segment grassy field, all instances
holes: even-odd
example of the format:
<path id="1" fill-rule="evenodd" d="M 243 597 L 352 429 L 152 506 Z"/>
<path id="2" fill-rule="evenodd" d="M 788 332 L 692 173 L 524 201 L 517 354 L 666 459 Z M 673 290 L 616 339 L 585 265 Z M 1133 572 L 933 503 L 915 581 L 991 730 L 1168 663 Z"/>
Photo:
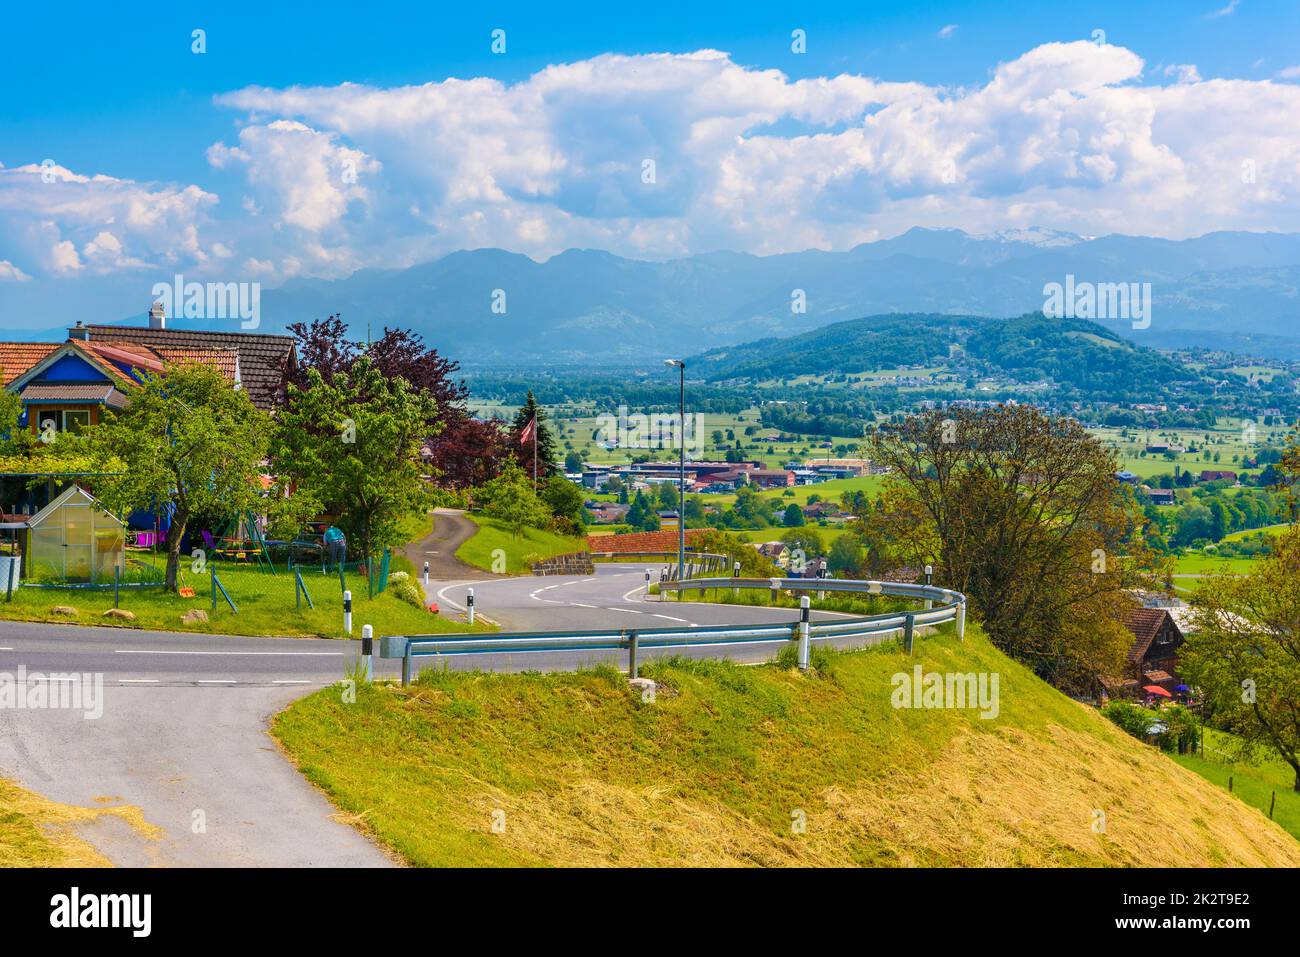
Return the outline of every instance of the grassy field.
<path id="1" fill-rule="evenodd" d="M 1261 814 L 1047 686 L 999 653 L 972 626 L 964 643 L 949 635 L 922 639 L 915 659 L 891 645 L 860 652 L 817 652 L 814 672 L 802 675 L 786 661 L 755 667 L 681 659 L 650 663 L 644 672 L 660 684 L 653 702 L 630 690 L 621 674 L 608 668 L 575 674 L 496 674 L 426 671 L 413 687 L 364 686 L 352 705 L 328 689 L 300 700 L 274 718 L 273 733 L 305 773 L 353 820 L 412 864 L 424 866 L 647 865 L 679 866 L 950 865 L 1300 866 L 1300 844 Z M 915 663 L 927 671 L 999 674 L 1000 713 L 984 721 L 976 710 L 894 708 L 891 703 L 894 674 L 910 674 Z"/>
<path id="2" fill-rule="evenodd" d="M 76 826 L 106 816 L 117 816 L 147 839 L 159 837 L 159 830 L 145 822 L 138 808 L 122 805 L 86 808 L 57 804 L 0 777 L 0 867 L 107 867 L 110 863 L 75 832 Z"/>
<path id="3" fill-rule="evenodd" d="M 1223 558 L 1209 553 L 1191 552 L 1178 557 L 1174 562 L 1174 574 L 1182 575 L 1247 574 L 1255 568 L 1259 559 Z"/>
<path id="4" fill-rule="evenodd" d="M 1278 757 L 1266 758 L 1253 765 L 1228 760 L 1229 735 L 1208 728 L 1205 733 L 1206 756 L 1194 755 L 1174 756 L 1177 762 L 1225 789 L 1232 777 L 1232 792 L 1239 800 L 1267 814 L 1271 800 L 1276 794 L 1276 802 L 1273 819 L 1300 840 L 1300 794 L 1294 790 L 1295 772 Z"/>
<path id="5" fill-rule="evenodd" d="M 455 556 L 470 565 L 496 573 L 523 574 L 529 571 L 529 557 L 542 558 L 586 550 L 586 539 L 582 537 L 564 536 L 545 530 L 526 528 L 517 536 L 497 521 L 480 514 L 466 515 L 479 527 L 479 531 L 459 547 Z"/>
<path id="6" fill-rule="evenodd" d="M 180 583 L 193 588 L 196 596 L 188 599 L 153 588 L 122 588 L 119 607 L 136 615 L 134 623 L 102 617 L 113 605 L 113 589 L 19 587 L 8 604 L 0 592 L 0 619 L 118 625 L 130 628 L 206 633 L 303 637 L 343 637 L 342 589 L 337 574 L 302 573 L 316 609 L 296 608 L 294 578 L 282 568 L 275 576 L 248 566 L 218 566 L 218 576 L 238 609 L 236 614 L 219 595 L 216 611 L 212 610 L 209 574 L 192 574 L 186 561 Z M 390 590 L 369 599 L 366 576 L 353 573 L 346 578 L 353 597 L 354 634 L 359 635 L 361 624 L 373 624 L 377 635 L 465 630 L 464 624 L 450 622 L 397 598 Z M 209 621 L 185 625 L 180 620 L 190 608 L 206 611 Z M 76 616 L 56 615 L 51 610 L 58 605 L 77 609 Z"/>

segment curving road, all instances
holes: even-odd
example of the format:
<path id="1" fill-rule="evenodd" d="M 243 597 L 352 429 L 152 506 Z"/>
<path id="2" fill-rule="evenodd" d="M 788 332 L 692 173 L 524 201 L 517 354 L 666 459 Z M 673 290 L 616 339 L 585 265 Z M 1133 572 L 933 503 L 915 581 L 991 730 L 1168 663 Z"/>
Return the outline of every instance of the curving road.
<path id="1" fill-rule="evenodd" d="M 359 653 L 358 641 L 203 636 L 52 624 L 0 622 L 0 674 L 16 676 L 20 668 L 44 674 L 86 673 L 103 676 L 103 716 L 85 719 L 80 711 L 0 708 L 0 774 L 59 802 L 81 806 L 133 804 L 163 833 L 159 840 L 146 840 L 112 817 L 88 826 L 82 833 L 114 863 L 126 865 L 199 866 L 384 866 L 390 860 L 356 830 L 335 820 L 333 807 L 285 760 L 266 731 L 270 717 L 300 695 L 340 681 Z M 509 630 L 750 623 L 796 620 L 797 611 L 649 599 L 645 592 L 645 571 L 657 581 L 659 565 L 598 565 L 595 575 L 434 581 L 427 590 L 449 617 L 463 617 L 467 587 L 475 588 L 477 611 Z M 440 661 L 450 668 L 566 670 L 607 661 L 626 667 L 625 653 L 541 652 L 508 656 L 454 656 Z M 731 656 L 744 662 L 770 659 L 778 648 L 774 646 L 746 647 Z M 398 676 L 401 663 L 375 660 L 378 675 Z M 695 648 L 658 652 L 710 656 L 717 650 Z"/>

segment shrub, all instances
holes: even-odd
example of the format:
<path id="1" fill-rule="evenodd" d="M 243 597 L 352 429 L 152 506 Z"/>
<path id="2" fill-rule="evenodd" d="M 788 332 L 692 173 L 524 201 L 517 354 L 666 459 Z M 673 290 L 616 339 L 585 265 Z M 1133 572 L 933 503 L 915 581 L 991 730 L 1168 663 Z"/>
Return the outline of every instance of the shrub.
<path id="1" fill-rule="evenodd" d="M 1144 741 L 1149 736 L 1151 728 L 1156 720 L 1156 714 L 1132 702 L 1120 701 L 1112 701 L 1101 709 L 1101 713 L 1124 731 L 1134 737 Z"/>
<path id="2" fill-rule="evenodd" d="M 394 583 L 393 576 L 390 576 L 390 590 L 399 599 L 417 607 L 424 607 L 424 597 L 422 589 L 407 577 Z"/>

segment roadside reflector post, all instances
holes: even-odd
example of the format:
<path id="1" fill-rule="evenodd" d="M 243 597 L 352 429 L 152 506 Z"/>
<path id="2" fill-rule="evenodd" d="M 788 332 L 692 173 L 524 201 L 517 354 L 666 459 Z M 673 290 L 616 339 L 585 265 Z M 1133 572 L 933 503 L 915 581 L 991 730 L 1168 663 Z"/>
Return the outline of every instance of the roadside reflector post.
<path id="1" fill-rule="evenodd" d="M 344 623 L 345 634 L 352 635 L 352 596 L 350 590 L 345 590 L 343 597 Z"/>
<path id="2" fill-rule="evenodd" d="M 733 563 L 733 582 L 738 582 L 741 566 L 741 564 L 738 560 Z M 739 598 L 739 589 L 738 584 L 733 584 L 733 598 Z"/>
<path id="3" fill-rule="evenodd" d="M 467 588 L 467 598 L 466 603 L 468 624 L 473 625 L 475 620 L 475 598 L 473 588 Z"/>
<path id="4" fill-rule="evenodd" d="M 818 569 L 817 574 L 818 580 L 825 580 L 827 570 L 824 566 Z M 817 594 L 817 600 L 820 602 L 824 601 L 825 597 L 825 590 L 819 590 Z"/>
<path id="5" fill-rule="evenodd" d="M 629 679 L 633 679 L 638 677 L 638 663 L 637 659 L 639 635 L 635 629 L 627 633 L 627 637 L 629 652 Z"/>
<path id="6" fill-rule="evenodd" d="M 805 671 L 809 670 L 810 664 L 810 598 L 805 595 L 800 597 L 799 641 L 799 669 Z"/>
<path id="7" fill-rule="evenodd" d="M 373 678 L 373 628 L 369 623 L 362 627 L 362 647 L 361 651 L 364 667 L 364 677 L 367 682 L 371 682 Z"/>
<path id="8" fill-rule="evenodd" d="M 423 565 L 423 583 L 426 588 L 429 584 L 429 562 L 425 561 Z"/>
<path id="9" fill-rule="evenodd" d="M 914 616 L 911 612 L 905 615 L 904 632 L 904 649 L 909 655 L 913 654 L 914 644 Z"/>
<path id="10" fill-rule="evenodd" d="M 933 568 L 932 565 L 928 564 L 924 567 L 925 585 L 929 588 L 932 583 Z M 930 599 L 926 599 L 924 606 L 926 610 L 930 610 L 933 606 L 933 601 Z"/>

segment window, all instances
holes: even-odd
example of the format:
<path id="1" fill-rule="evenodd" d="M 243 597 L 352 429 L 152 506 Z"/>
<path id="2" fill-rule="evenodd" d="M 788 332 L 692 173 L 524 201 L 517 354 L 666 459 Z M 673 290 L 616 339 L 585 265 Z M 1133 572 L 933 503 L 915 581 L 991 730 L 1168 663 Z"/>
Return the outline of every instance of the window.
<path id="1" fill-rule="evenodd" d="M 54 432 L 79 432 L 90 425 L 90 411 L 86 409 L 42 409 L 37 416 L 36 421 L 37 431 L 44 431 L 47 427 L 47 423 L 52 423 Z"/>

